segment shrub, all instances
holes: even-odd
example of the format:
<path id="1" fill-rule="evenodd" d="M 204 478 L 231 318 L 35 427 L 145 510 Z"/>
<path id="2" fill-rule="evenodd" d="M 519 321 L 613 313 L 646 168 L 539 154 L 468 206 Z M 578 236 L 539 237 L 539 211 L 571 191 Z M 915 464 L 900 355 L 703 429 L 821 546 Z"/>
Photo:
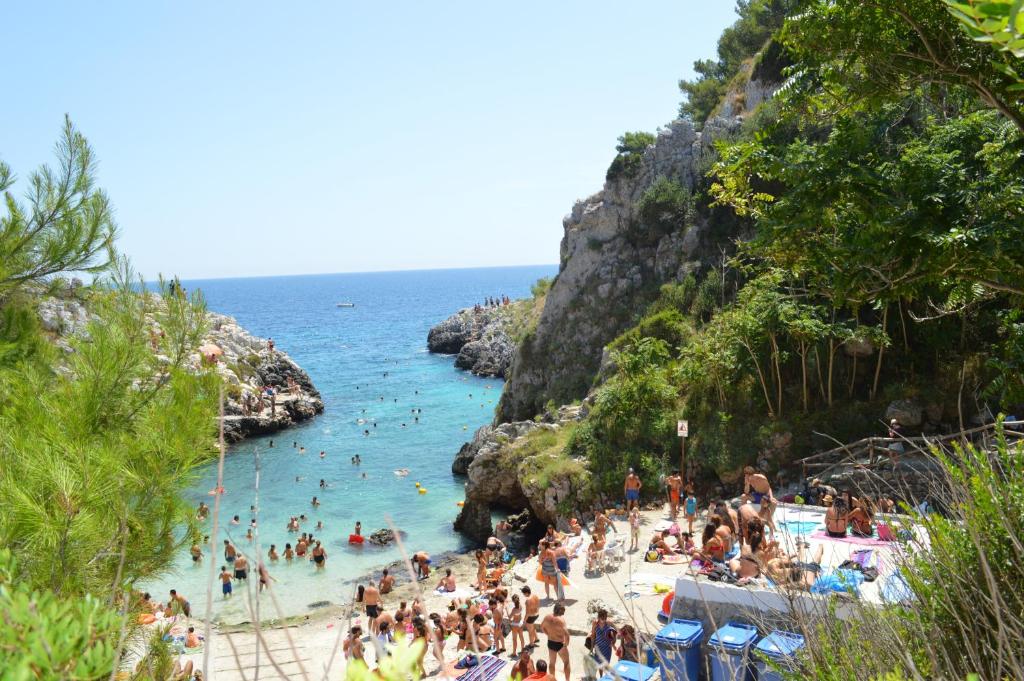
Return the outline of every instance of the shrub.
<path id="1" fill-rule="evenodd" d="M 694 203 L 691 194 L 677 181 L 661 175 L 643 194 L 637 204 L 637 211 L 644 225 L 666 234 L 682 227 L 692 218 Z"/>
<path id="2" fill-rule="evenodd" d="M 656 137 L 651 133 L 639 131 L 625 133 L 618 138 L 618 143 L 616 147 L 617 155 L 613 160 L 606 174 L 607 181 L 613 181 L 623 177 L 634 177 L 639 168 L 643 153 L 649 145 L 654 144 Z"/>

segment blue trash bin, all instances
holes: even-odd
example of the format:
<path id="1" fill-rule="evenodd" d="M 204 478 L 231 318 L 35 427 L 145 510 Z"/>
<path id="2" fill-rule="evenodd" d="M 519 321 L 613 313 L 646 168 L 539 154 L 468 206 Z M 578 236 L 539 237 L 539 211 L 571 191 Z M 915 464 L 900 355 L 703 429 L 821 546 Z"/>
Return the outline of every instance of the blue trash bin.
<path id="1" fill-rule="evenodd" d="M 699 681 L 701 653 L 700 647 L 703 639 L 703 627 L 701 622 L 694 620 L 676 619 L 658 632 L 654 639 L 655 658 L 661 670 L 661 678 L 676 681 Z M 649 658 L 649 664 L 653 664 Z"/>
<path id="2" fill-rule="evenodd" d="M 599 679 L 599 681 L 642 681 L 648 681 L 658 671 L 656 668 L 643 665 L 638 663 L 621 660 L 612 665 L 611 670 Z"/>
<path id="3" fill-rule="evenodd" d="M 793 668 L 796 654 L 804 646 L 804 637 L 797 634 L 780 631 L 774 631 L 758 643 L 755 649 L 759 659 L 755 660 L 759 681 L 782 681 L 782 676 L 765 660 L 770 660 L 785 668 Z"/>
<path id="4" fill-rule="evenodd" d="M 710 664 L 712 681 L 754 681 L 754 667 L 751 663 L 750 652 L 759 635 L 755 626 L 741 623 L 729 622 L 712 634 L 708 642 Z"/>

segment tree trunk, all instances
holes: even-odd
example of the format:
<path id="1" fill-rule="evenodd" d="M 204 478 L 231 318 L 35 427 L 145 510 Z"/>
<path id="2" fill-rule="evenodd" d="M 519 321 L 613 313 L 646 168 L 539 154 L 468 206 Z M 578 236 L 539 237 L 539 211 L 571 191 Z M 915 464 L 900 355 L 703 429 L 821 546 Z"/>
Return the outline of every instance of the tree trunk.
<path id="1" fill-rule="evenodd" d="M 818 344 L 815 343 L 814 348 L 814 352 L 816 360 L 816 370 L 819 386 L 820 395 L 822 400 L 827 400 L 827 396 L 822 370 L 822 364 L 820 360 L 820 354 Z"/>
<path id="2" fill-rule="evenodd" d="M 781 375 L 780 362 L 780 353 L 777 341 L 774 334 L 769 334 L 769 338 L 772 350 L 772 357 L 774 365 L 774 370 L 776 382 L 777 406 L 777 415 L 782 418 L 783 412 L 783 385 Z"/>
<path id="3" fill-rule="evenodd" d="M 853 360 L 850 379 L 848 387 L 848 397 L 851 398 L 853 397 L 857 373 L 858 361 L 858 355 L 854 354 Z"/>
<path id="4" fill-rule="evenodd" d="M 878 356 L 875 369 L 872 387 L 870 393 L 870 399 L 874 400 L 876 396 L 884 354 L 885 344 L 880 342 Z M 881 323 L 883 334 L 887 333 L 887 317 L 889 306 L 888 304 L 884 307 Z"/>
<path id="5" fill-rule="evenodd" d="M 827 391 L 827 402 L 830 407 L 833 405 L 833 375 L 834 365 L 835 343 L 834 339 L 830 337 L 829 342 L 828 372 Z"/>
<path id="6" fill-rule="evenodd" d="M 754 363 L 763 392 L 770 417 L 774 417 L 775 414 L 772 400 L 768 388 L 765 375 L 762 369 L 754 351 L 745 341 L 742 345 L 747 349 Z"/>
<path id="7" fill-rule="evenodd" d="M 807 343 L 801 340 L 800 345 L 801 366 L 802 382 L 802 404 L 803 412 L 807 414 L 808 408 L 808 396 L 807 373 Z"/>

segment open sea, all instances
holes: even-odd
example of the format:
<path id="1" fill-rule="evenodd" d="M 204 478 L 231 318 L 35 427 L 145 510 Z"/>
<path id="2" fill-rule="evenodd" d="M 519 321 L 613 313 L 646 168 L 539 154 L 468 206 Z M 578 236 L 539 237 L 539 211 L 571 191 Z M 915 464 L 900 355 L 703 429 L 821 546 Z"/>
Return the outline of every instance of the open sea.
<path id="1" fill-rule="evenodd" d="M 354 579 L 401 557 L 397 548 L 353 547 L 346 540 L 359 520 L 365 535 L 388 525 L 388 519 L 407 534 L 407 548 L 436 554 L 466 548 L 451 526 L 463 495 L 463 482 L 449 471 L 452 458 L 477 427 L 491 421 L 503 385 L 499 379 L 482 379 L 453 367 L 453 357 L 428 354 L 425 340 L 430 327 L 457 311 L 491 296 L 527 297 L 533 281 L 556 273 L 557 267 L 545 266 L 319 275 L 185 281 L 186 289 L 202 289 L 210 310 L 234 316 L 252 334 L 270 338 L 308 372 L 325 400 L 323 415 L 270 437 L 251 439 L 230 448 L 226 458 L 218 545 L 226 535 L 246 554 L 254 550 L 244 537 L 256 499 L 255 458 L 258 450 L 261 463 L 259 494 L 259 540 L 264 556 L 271 543 L 282 553 L 286 542 L 295 543 L 296 535 L 285 530 L 289 517 L 304 513 L 310 519 L 301 527 L 323 541 L 328 555 L 325 570 L 317 571 L 307 559 L 270 565 L 275 595 L 285 616 L 307 612 L 311 603 L 351 601 Z M 170 573 L 145 585 L 157 600 L 165 601 L 170 587 L 184 594 L 199 617 L 205 612 L 209 561 L 224 565 L 222 549 L 195 565 L 184 549 Z M 228 602 L 221 599 L 219 580 L 214 589 L 214 613 L 225 621 L 249 620 L 241 589 Z M 202 467 L 185 495 L 194 504 L 213 501 L 207 493 L 216 486 L 216 461 Z M 410 468 L 408 477 L 395 476 L 394 469 Z M 237 513 L 241 525 L 224 524 Z M 337 308 L 337 302 L 353 302 L 354 308 Z M 310 505 L 313 495 L 323 502 L 317 509 Z M 350 463 L 356 453 L 362 458 L 361 466 Z M 428 491 L 418 494 L 416 482 Z M 302 456 L 293 443 L 307 450 Z M 263 616 L 274 608 L 266 603 Z M 313 529 L 322 520 L 323 531 Z"/>

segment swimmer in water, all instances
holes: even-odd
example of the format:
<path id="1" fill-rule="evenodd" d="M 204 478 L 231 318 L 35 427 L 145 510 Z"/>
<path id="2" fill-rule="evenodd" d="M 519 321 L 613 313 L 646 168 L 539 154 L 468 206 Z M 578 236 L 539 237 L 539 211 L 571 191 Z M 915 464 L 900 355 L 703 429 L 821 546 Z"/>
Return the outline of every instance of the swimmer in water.
<path id="1" fill-rule="evenodd" d="M 299 448 L 299 452 L 300 454 L 304 454 L 305 452 L 305 448 L 304 446 Z"/>
<path id="2" fill-rule="evenodd" d="M 367 479 L 367 475 L 364 471 L 364 473 L 362 473 L 362 479 Z"/>
<path id="3" fill-rule="evenodd" d="M 320 506 L 320 502 L 316 496 L 314 496 L 311 501 L 311 505 L 315 507 L 319 507 Z"/>
<path id="4" fill-rule="evenodd" d="M 320 479 L 320 487 L 321 489 L 325 489 L 327 486 L 327 484 L 324 479 Z"/>
<path id="5" fill-rule="evenodd" d="M 324 459 L 326 455 L 325 453 L 326 452 L 322 450 L 319 455 L 321 459 Z"/>

